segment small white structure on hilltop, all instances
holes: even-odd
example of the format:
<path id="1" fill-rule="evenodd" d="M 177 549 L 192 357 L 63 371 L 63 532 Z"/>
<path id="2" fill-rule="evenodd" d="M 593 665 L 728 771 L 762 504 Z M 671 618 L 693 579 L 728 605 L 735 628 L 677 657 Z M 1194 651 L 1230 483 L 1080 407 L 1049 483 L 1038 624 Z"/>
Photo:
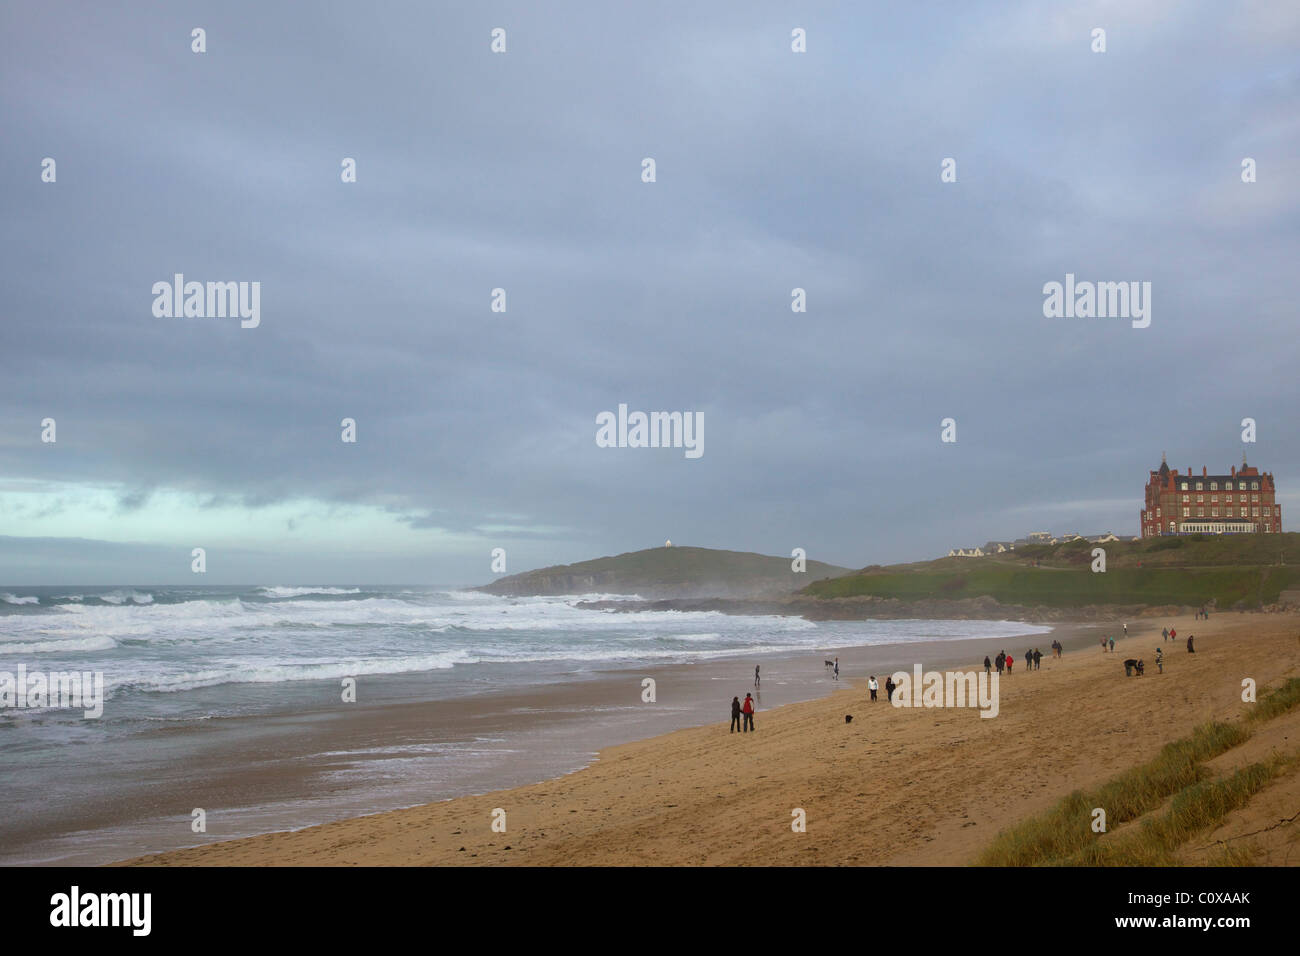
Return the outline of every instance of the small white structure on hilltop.
<path id="1" fill-rule="evenodd" d="M 666 540 L 665 544 L 665 548 L 671 548 L 672 544 L 671 540 Z"/>

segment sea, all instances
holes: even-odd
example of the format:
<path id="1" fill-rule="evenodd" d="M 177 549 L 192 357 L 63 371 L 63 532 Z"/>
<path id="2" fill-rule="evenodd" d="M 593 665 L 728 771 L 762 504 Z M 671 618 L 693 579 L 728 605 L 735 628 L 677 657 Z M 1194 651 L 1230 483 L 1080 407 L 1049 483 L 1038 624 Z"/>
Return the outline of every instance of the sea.
<path id="1" fill-rule="evenodd" d="M 643 698 L 602 692 L 668 668 L 730 661 L 750 675 L 755 664 L 806 657 L 818 665 L 826 649 L 1041 634 L 1050 629 L 1020 622 L 895 620 L 814 622 L 795 617 L 672 611 L 619 612 L 579 607 L 580 602 L 620 596 L 504 597 L 453 588 L 267 585 L 243 587 L 0 587 L 0 864 L 93 863 L 517 785 L 580 768 L 607 739 L 577 730 L 596 727 L 620 740 L 645 736 Z M 24 668 L 28 675 L 73 672 L 103 675 L 102 715 L 88 718 L 81 708 L 16 705 L 4 682 Z M 700 723 L 697 701 L 670 700 L 676 726 Z M 555 686 L 579 689 L 566 696 L 546 693 Z"/>

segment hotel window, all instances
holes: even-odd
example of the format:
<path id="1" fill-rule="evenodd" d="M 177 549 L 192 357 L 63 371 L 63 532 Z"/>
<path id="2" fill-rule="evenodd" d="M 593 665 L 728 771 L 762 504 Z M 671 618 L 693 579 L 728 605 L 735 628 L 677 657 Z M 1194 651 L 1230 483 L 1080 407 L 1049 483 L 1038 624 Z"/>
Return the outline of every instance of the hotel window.
<path id="1" fill-rule="evenodd" d="M 1183 508 L 1183 517 L 1188 519 L 1190 510 L 1189 508 Z"/>
<path id="2" fill-rule="evenodd" d="M 1190 499 L 1190 495 L 1183 495 L 1182 500 L 1184 504 L 1189 503 Z"/>
<path id="3" fill-rule="evenodd" d="M 1181 490 L 1185 491 L 1188 490 L 1188 483 L 1186 482 L 1182 482 L 1180 491 Z"/>
<path id="4" fill-rule="evenodd" d="M 1215 507 L 1212 510 L 1212 517 L 1219 517 L 1219 508 Z"/>
<path id="5" fill-rule="evenodd" d="M 1197 497 L 1197 503 L 1200 504 L 1204 502 L 1204 495 L 1202 494 L 1198 494 Z"/>
<path id="6" fill-rule="evenodd" d="M 1211 503 L 1217 503 L 1218 501 L 1218 496 L 1216 495 L 1212 495 L 1211 498 Z"/>
<path id="7" fill-rule="evenodd" d="M 1259 500 L 1259 495 L 1257 494 L 1252 494 L 1251 497 L 1252 502 L 1258 502 Z"/>
<path id="8" fill-rule="evenodd" d="M 1258 481 L 1252 481 L 1251 484 L 1251 490 L 1253 491 L 1259 489 L 1259 485 Z"/>
<path id="9" fill-rule="evenodd" d="M 1211 491 L 1218 490 L 1218 486 L 1217 482 L 1211 482 L 1210 487 Z"/>
<path id="10" fill-rule="evenodd" d="M 1196 490 L 1201 491 L 1204 487 L 1204 483 L 1198 481 L 1196 484 Z"/>
<path id="11" fill-rule="evenodd" d="M 1242 507 L 1240 510 L 1240 516 L 1244 518 L 1248 516 L 1248 508 Z"/>
<path id="12" fill-rule="evenodd" d="M 1259 509 L 1257 508 L 1253 508 L 1252 511 L 1252 517 L 1258 517 L 1259 515 Z"/>
<path id="13" fill-rule="evenodd" d="M 1197 518 L 1204 518 L 1204 507 L 1197 507 Z"/>

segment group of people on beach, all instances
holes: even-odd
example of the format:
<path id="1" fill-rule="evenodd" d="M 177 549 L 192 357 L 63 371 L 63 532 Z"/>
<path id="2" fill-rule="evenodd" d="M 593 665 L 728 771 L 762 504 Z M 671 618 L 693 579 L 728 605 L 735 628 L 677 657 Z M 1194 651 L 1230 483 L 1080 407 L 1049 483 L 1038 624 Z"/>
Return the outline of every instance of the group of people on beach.
<path id="1" fill-rule="evenodd" d="M 1163 674 L 1163 665 L 1164 659 L 1163 642 L 1177 639 L 1176 629 L 1167 627 L 1162 629 L 1162 645 L 1156 647 L 1154 660 L 1159 673 Z M 1138 677 L 1144 675 L 1144 659 L 1129 658 L 1124 661 L 1126 676 L 1132 676 L 1135 672 Z M 1188 653 L 1195 653 L 1194 636 L 1189 634 L 1186 641 L 1186 648 Z M 1197 615 L 1208 617 L 1207 613 L 1203 608 Z M 1112 638 L 1109 647 L 1113 651 L 1115 645 Z M 1103 651 L 1107 642 L 1103 638 Z"/>
<path id="2" fill-rule="evenodd" d="M 731 704 L 731 732 L 748 732 L 754 729 L 755 700 L 748 692 L 743 702 L 736 695 Z M 995 658 L 985 657 L 983 663 L 986 674 L 996 668 L 999 675 L 1012 672 L 1015 658 L 1002 649 Z M 1036 647 L 1023 653 L 1024 669 L 1031 670 L 1041 669 L 1042 652 Z M 1126 676 L 1143 676 L 1145 668 L 1144 659 L 1129 658 L 1124 661 Z M 868 685 L 871 702 L 878 699 L 879 684 L 875 675 L 870 675 Z M 1115 637 L 1101 637 L 1100 642 L 1104 653 L 1113 653 L 1115 649 Z M 1162 647 L 1157 646 L 1154 660 L 1159 673 L 1163 673 L 1164 652 Z M 1062 658 L 1064 647 L 1055 638 L 1049 647 L 1054 657 Z M 889 675 L 884 686 L 888 700 L 892 702 L 892 696 L 897 687 Z M 1177 631 L 1172 628 L 1163 628 L 1162 641 L 1177 640 Z M 838 680 L 839 674 L 838 658 L 825 663 L 833 669 L 834 679 Z M 1193 635 L 1188 635 L 1186 643 L 1188 653 L 1195 653 Z M 760 667 L 755 665 L 754 684 L 756 688 L 760 686 Z M 1127 623 L 1121 627 L 1124 637 L 1128 635 Z M 1203 609 L 1197 613 L 1208 617 L 1207 612 Z"/>
<path id="3" fill-rule="evenodd" d="M 878 697 L 879 684 L 875 676 L 871 675 L 868 682 L 868 687 L 871 701 L 876 701 Z M 895 690 L 897 685 L 892 681 L 892 675 L 886 678 L 885 688 L 888 700 L 892 701 L 892 695 Z"/>
<path id="4" fill-rule="evenodd" d="M 755 729 L 754 722 L 755 705 L 751 694 L 747 693 L 743 705 L 738 696 L 734 697 L 731 706 L 731 723 L 730 732 L 748 732 Z M 757 667 L 756 669 L 756 682 L 757 678 Z"/>
<path id="5" fill-rule="evenodd" d="M 1000 676 L 1005 670 L 1008 674 L 1012 671 L 1015 659 L 1003 650 L 992 660 L 986 655 L 983 664 L 986 674 L 991 673 L 991 669 L 995 667 Z M 1036 648 L 1025 651 L 1022 659 L 1026 670 L 1032 670 L 1041 669 L 1041 662 L 1043 655 L 1040 649 Z M 1053 641 L 1052 650 L 1059 658 L 1061 647 L 1058 642 Z"/>

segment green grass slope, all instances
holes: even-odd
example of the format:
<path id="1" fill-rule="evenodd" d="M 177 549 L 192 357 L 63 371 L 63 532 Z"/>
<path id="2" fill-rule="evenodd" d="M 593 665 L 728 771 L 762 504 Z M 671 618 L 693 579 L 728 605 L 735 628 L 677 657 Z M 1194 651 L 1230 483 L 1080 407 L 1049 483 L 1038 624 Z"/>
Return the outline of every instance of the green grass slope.
<path id="1" fill-rule="evenodd" d="M 801 593 L 820 598 L 871 596 L 909 601 L 989 596 L 1005 604 L 1077 607 L 1098 604 L 1193 605 L 1214 603 L 1219 607 L 1254 607 L 1277 603 L 1281 592 L 1300 588 L 1300 534 L 1195 537 L 1095 544 L 1084 542 L 1034 546 L 984 558 L 945 558 L 934 561 L 886 567 L 874 566 L 842 577 L 812 583 Z M 1093 547 L 1106 549 L 1106 572 L 1094 573 L 1091 569 Z"/>

